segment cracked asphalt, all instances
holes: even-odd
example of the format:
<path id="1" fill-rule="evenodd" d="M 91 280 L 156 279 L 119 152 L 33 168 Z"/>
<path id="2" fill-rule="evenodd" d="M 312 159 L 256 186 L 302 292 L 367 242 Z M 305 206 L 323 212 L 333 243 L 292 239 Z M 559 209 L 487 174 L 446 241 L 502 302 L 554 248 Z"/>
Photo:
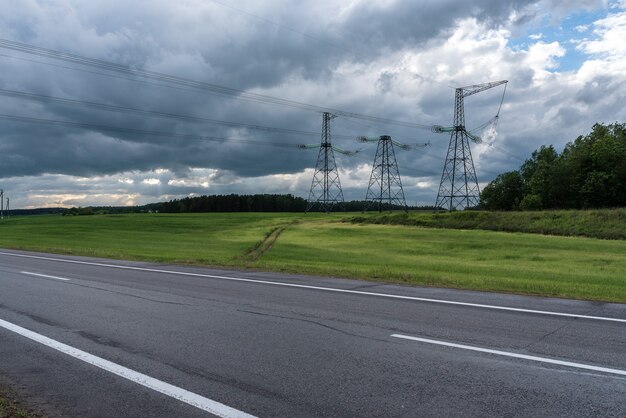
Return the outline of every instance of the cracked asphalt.
<path id="1" fill-rule="evenodd" d="M 621 370 L 626 370 L 626 323 L 501 310 L 274 285 L 255 281 L 268 281 L 499 306 L 626 319 L 626 305 L 381 284 L 362 281 L 256 272 L 159 265 L 1 250 L 0 259 L 0 319 L 245 412 L 264 417 L 354 416 L 626 416 L 626 376 L 392 338 L 397 334 Z M 78 360 L 0 327 L 0 384 L 12 387 L 31 407 L 51 417 L 169 416 L 207 416 L 203 411 Z M 168 273 L 62 262 L 48 259 L 16 257 L 10 253 L 172 271 Z M 253 281 L 238 281 L 176 274 L 176 272 L 243 278 Z M 70 279 L 66 281 L 30 276 L 23 271 Z"/>

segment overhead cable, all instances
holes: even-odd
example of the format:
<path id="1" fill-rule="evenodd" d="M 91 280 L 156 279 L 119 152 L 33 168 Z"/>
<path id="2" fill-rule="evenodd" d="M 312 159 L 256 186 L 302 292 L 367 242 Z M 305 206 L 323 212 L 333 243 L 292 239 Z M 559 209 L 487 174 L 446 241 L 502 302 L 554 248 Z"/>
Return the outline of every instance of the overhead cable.
<path id="1" fill-rule="evenodd" d="M 145 136 L 155 136 L 171 138 L 234 143 L 238 143 L 258 145 L 268 145 L 296 149 L 298 145 L 272 141 L 262 141 L 220 137 L 191 134 L 187 134 L 130 128 L 106 125 L 56 120 L 4 114 L 0 114 L 0 119 L 9 120 L 26 123 L 31 123 L 89 129 L 123 133 Z"/>
<path id="2" fill-rule="evenodd" d="M 24 53 L 101 69 L 108 71 L 179 85 L 237 98 L 242 98 L 260 103 L 271 104 L 317 112 L 328 112 L 340 116 L 420 129 L 431 129 L 431 125 L 426 125 L 380 117 L 367 115 L 319 106 L 302 102 L 252 92 L 200 81 L 185 78 L 153 71 L 144 70 L 103 60 L 31 45 L 4 39 L 0 39 L 0 47 Z"/>
<path id="3" fill-rule="evenodd" d="M 165 112 L 141 109 L 95 102 L 72 99 L 4 89 L 0 89 L 0 95 L 15 98 L 40 102 L 74 106 L 87 107 L 109 111 L 138 114 L 161 118 L 167 118 L 187 121 L 192 122 L 200 122 L 238 128 L 243 128 L 285 134 L 311 136 L 320 136 L 319 132 L 297 130 L 293 129 L 266 126 L 213 119 L 195 116 L 176 114 Z M 336 134 L 335 137 L 346 139 L 352 139 L 353 135 L 346 135 Z"/>

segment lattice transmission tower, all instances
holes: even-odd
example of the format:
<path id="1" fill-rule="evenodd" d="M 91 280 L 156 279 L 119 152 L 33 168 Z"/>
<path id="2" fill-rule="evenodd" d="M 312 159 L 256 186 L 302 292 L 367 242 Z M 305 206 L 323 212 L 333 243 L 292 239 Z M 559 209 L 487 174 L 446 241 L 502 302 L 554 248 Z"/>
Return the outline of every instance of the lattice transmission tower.
<path id="1" fill-rule="evenodd" d="M 341 205 L 344 201 L 344 199 L 334 154 L 335 151 L 345 155 L 354 155 L 355 153 L 333 146 L 331 140 L 330 121 L 336 117 L 328 112 L 323 112 L 323 118 L 321 144 L 307 144 L 299 145 L 300 148 L 315 148 L 319 147 L 319 151 L 315 170 L 310 190 L 306 212 L 316 209 L 326 212 L 332 211 L 337 205 Z"/>
<path id="2" fill-rule="evenodd" d="M 445 127 L 437 126 L 433 127 L 433 131 L 438 133 L 451 132 L 450 140 L 435 206 L 452 210 L 460 208 L 468 208 L 478 206 L 480 191 L 470 148 L 470 142 L 481 143 L 481 138 L 467 131 L 465 125 L 464 98 L 506 83 L 508 80 L 494 82 L 457 88 L 455 90 L 455 100 L 454 123 L 453 127 Z"/>
<path id="3" fill-rule="evenodd" d="M 378 142 L 376 155 L 374 160 L 366 197 L 366 211 L 376 207 L 380 213 L 384 210 L 391 210 L 395 207 L 401 207 L 407 212 L 407 207 L 406 202 L 394 149 L 394 144 L 405 150 L 411 149 L 408 145 L 402 144 L 394 140 L 389 135 L 384 135 L 377 138 L 359 137 L 359 142 Z"/>

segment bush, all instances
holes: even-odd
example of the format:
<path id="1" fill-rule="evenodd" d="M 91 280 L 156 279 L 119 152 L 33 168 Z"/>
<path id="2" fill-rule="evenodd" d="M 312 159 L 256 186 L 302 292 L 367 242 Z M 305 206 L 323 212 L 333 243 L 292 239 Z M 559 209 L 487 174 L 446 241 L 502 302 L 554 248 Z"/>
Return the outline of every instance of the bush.
<path id="1" fill-rule="evenodd" d="M 540 196 L 532 194 L 524 196 L 524 197 L 520 203 L 519 208 L 524 211 L 534 211 L 542 209 L 542 202 Z"/>

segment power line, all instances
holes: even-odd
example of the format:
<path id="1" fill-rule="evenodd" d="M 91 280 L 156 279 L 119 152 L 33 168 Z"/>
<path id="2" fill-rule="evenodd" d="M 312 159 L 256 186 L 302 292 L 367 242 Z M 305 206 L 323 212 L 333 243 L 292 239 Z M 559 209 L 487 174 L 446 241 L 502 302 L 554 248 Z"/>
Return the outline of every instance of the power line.
<path id="1" fill-rule="evenodd" d="M 195 140 L 208 141 L 251 144 L 256 145 L 267 145 L 297 149 L 296 145 L 270 141 L 262 141 L 239 139 L 220 137 L 191 134 L 185 134 L 129 128 L 106 125 L 46 119 L 4 114 L 0 114 L 1 119 L 9 120 L 26 123 L 32 123 L 41 124 L 98 130 L 132 134 L 137 135 L 144 135 L 166 137 Z"/>
<path id="2" fill-rule="evenodd" d="M 62 66 L 21 57 L 3 56 L 15 59 L 19 59 L 46 65 L 110 77 L 124 79 L 147 84 L 190 91 L 198 90 L 240 99 L 267 104 L 291 107 L 319 112 L 329 110 L 336 114 L 351 118 L 408 127 L 430 129 L 432 125 L 425 125 L 330 109 L 304 103 L 244 91 L 155 72 L 146 71 L 104 61 L 18 43 L 0 39 L 0 47 L 14 50 L 25 53 L 103 69 L 121 74 L 126 74 L 132 77 L 141 77 L 173 84 L 174 85 L 161 84 L 133 78 L 117 76 L 113 74 L 90 71 L 78 68 Z M 0 117 L 36 123 L 44 123 L 68 126 L 88 128 L 130 133 L 181 138 L 224 141 L 283 146 L 290 147 L 290 145 L 273 142 L 250 141 L 188 134 L 185 135 L 107 126 L 64 121 L 57 121 L 4 115 Z M 303 135 L 317 135 L 319 133 L 232 122 L 182 115 L 177 115 L 160 112 L 74 100 L 77 104 L 92 106 L 109 106 L 106 110 L 131 111 L 161 117 L 168 117 L 200 121 L 266 131 Z M 510 156 L 514 156 L 490 144 L 488 145 Z M 334 135 L 341 138 L 353 138 L 349 135 Z M 42 96 L 50 99 L 73 100 L 69 99 L 55 98 L 51 96 Z M 426 157 L 435 158 L 435 157 L 425 153 Z M 503 106 L 501 99 L 499 109 Z"/>
<path id="3" fill-rule="evenodd" d="M 168 132 L 144 130 L 106 125 L 84 123 L 19 116 L 15 115 L 0 114 L 0 119 L 10 120 L 25 123 L 31 123 L 58 126 L 65 126 L 75 128 L 80 128 L 101 130 L 141 135 L 151 135 L 165 137 L 173 137 L 183 139 L 188 139 L 221 142 L 228 142 L 258 145 L 267 145 L 294 149 L 298 148 L 292 144 L 287 144 L 279 142 L 250 140 L 220 137 L 209 136 L 190 134 L 180 134 Z M 432 175 L 438 175 L 438 173 L 419 170 L 407 167 L 401 168 L 404 171 L 413 172 L 416 176 L 421 177 Z M 350 156 L 355 158 L 359 158 L 364 161 L 369 162 L 370 160 L 363 155 L 355 154 Z"/>
<path id="4" fill-rule="evenodd" d="M 185 78 L 158 72 L 138 69 L 123 65 L 103 60 L 91 58 L 79 55 L 16 42 L 0 38 L 0 47 L 24 53 L 102 69 L 108 71 L 130 75 L 192 88 L 237 98 L 241 98 L 265 104 L 271 104 L 317 112 L 328 112 L 340 116 L 420 129 L 431 129 L 432 125 L 426 125 L 345 111 L 337 109 L 328 108 L 296 101 L 247 91 L 205 82 Z"/>
<path id="5" fill-rule="evenodd" d="M 190 92 L 206 94 L 219 95 L 229 98 L 233 98 L 233 96 L 214 92 L 199 90 L 194 88 L 160 83 L 129 77 L 107 73 L 87 70 L 87 69 L 61 65 L 48 62 L 5 54 L 0 54 L 0 57 L 11 58 L 9 59 L 24 61 L 52 67 L 64 69 L 111 78 L 115 79 L 131 81 L 135 83 L 151 86 L 162 87 L 185 92 Z M 237 97 L 238 100 L 257 103 L 255 100 L 251 100 L 243 97 Z M 267 105 L 276 106 L 281 106 L 279 105 L 270 103 L 266 103 Z"/>
<path id="6" fill-rule="evenodd" d="M 218 120 L 192 116 L 174 114 L 106 104 L 65 98 L 56 97 L 16 91 L 12 90 L 0 89 L 0 95 L 22 99 L 56 103 L 67 105 L 86 106 L 97 108 L 110 111 L 130 112 L 158 117 L 164 117 L 192 121 L 212 123 L 228 126 L 239 127 L 244 127 L 250 129 L 288 134 L 294 134 L 312 136 L 318 136 L 319 132 L 293 130 L 293 129 L 270 127 Z M 485 144 L 489 147 L 522 162 L 526 160 L 492 144 Z M 347 139 L 352 140 L 356 138 L 354 135 L 338 134 L 334 134 L 334 138 Z M 354 120 L 349 120 L 349 122 L 376 130 L 378 129 L 366 123 Z M 421 155 L 431 159 L 435 159 L 439 160 L 440 158 L 426 152 Z M 420 176 L 427 173 L 433 175 L 439 175 L 434 173 L 421 171 Z M 494 175 L 499 174 L 489 171 L 483 170 L 483 172 Z M 411 170 L 410 168 L 403 167 L 403 171 Z M 101 126 L 99 125 L 91 125 L 87 124 L 91 127 Z M 411 139 L 408 136 L 402 136 L 407 139 Z M 258 140 L 252 143 L 258 143 Z"/>
<path id="7" fill-rule="evenodd" d="M 365 122 L 359 120 L 349 119 L 344 120 L 351 124 L 365 127 L 371 130 L 372 133 L 379 136 L 387 134 L 390 134 L 390 131 L 387 129 L 383 131 L 379 128 Z M 396 133 L 392 136 L 399 137 L 403 138 L 408 141 L 412 141 L 413 139 L 405 135 Z"/>
<path id="8" fill-rule="evenodd" d="M 412 172 L 417 177 L 424 177 L 437 176 L 440 174 L 436 172 L 420 170 L 405 166 L 401 166 L 400 169 L 404 172 Z M 363 154 L 359 153 L 351 157 L 356 158 L 368 163 L 371 163 L 371 160 Z M 424 153 L 423 155 L 429 156 L 429 154 Z"/>
<path id="9" fill-rule="evenodd" d="M 149 114 L 178 119 L 219 124 L 226 126 L 244 127 L 249 129 L 262 130 L 280 133 L 315 136 L 320 135 L 316 132 L 310 132 L 248 124 L 233 122 L 183 115 L 168 114 L 164 112 L 149 111 L 135 108 L 108 105 L 92 102 L 80 101 L 71 99 L 57 98 L 51 96 L 47 96 L 30 94 L 29 99 L 42 99 L 39 101 L 57 101 L 64 104 L 78 104 L 93 107 L 108 108 L 105 110 L 118 111 L 125 111 Z M 78 71 L 92 74 L 133 81 L 145 84 L 171 88 L 187 91 L 194 91 L 196 90 L 133 79 L 134 78 L 116 76 L 109 74 L 72 67 L 58 65 L 51 63 L 28 59 L 23 57 L 18 57 L 4 54 L 0 54 L 3 57 L 31 62 L 39 64 Z M 486 144 L 490 147 L 506 155 L 519 161 L 525 161 L 524 159 L 492 144 Z M 19 95 L 24 96 L 18 98 L 27 98 L 28 93 L 0 90 L 0 94 L 16 97 Z M 383 131 L 371 125 L 355 120 L 349 120 L 350 122 L 373 129 L 380 135 Z M 339 134 L 333 135 L 339 139 L 353 139 L 353 135 Z M 405 139 L 410 140 L 408 136 L 396 133 L 395 135 Z M 430 158 L 438 158 L 428 154 L 423 154 Z M 485 172 L 493 174 L 495 173 L 482 170 Z M 498 107 L 501 108 L 502 104 Z"/>
<path id="10" fill-rule="evenodd" d="M 19 99 L 35 101 L 45 103 L 53 103 L 72 106 L 89 107 L 109 111 L 140 114 L 160 118 L 167 118 L 193 122 L 200 122 L 232 127 L 243 128 L 285 134 L 312 136 L 319 136 L 319 132 L 297 130 L 293 129 L 273 127 L 212 119 L 194 116 L 169 113 L 108 104 L 65 98 L 37 94 L 5 89 L 0 89 L 0 95 Z M 338 134 L 333 136 L 345 139 L 353 139 L 354 135 L 340 135 Z"/>
<path id="11" fill-rule="evenodd" d="M 188 92 L 199 92 L 205 94 L 221 95 L 225 97 L 232 98 L 230 95 L 223 95 L 219 93 L 199 90 L 189 87 L 187 88 L 180 86 L 165 84 L 143 80 L 131 77 L 125 77 L 120 75 L 116 75 L 108 73 L 87 70 L 87 69 L 61 65 L 27 58 L 4 54 L 0 54 L 1 57 L 24 61 L 52 67 L 66 69 L 79 72 L 112 78 L 113 79 L 126 80 L 141 84 L 152 86 L 162 87 Z M 243 101 L 252 101 L 242 97 L 238 97 L 237 99 Z"/>
<path id="12" fill-rule="evenodd" d="M 440 176 L 441 173 L 438 173 L 431 171 L 416 170 L 406 166 L 400 166 L 400 169 L 404 172 L 408 171 L 412 171 L 415 175 L 419 177 L 434 176 Z M 441 157 L 436 156 L 426 151 L 420 154 L 421 157 L 425 157 L 434 160 L 441 161 Z M 496 176 L 500 174 L 487 170 L 481 169 L 482 172 Z M 358 154 L 353 157 L 363 159 L 361 160 L 366 161 L 363 154 Z M 501 152 L 508 153 L 500 148 L 494 148 Z M 519 157 L 515 157 L 514 155 L 509 153 L 513 158 L 519 159 Z M 486 144 L 491 147 L 495 147 L 496 146 Z"/>

